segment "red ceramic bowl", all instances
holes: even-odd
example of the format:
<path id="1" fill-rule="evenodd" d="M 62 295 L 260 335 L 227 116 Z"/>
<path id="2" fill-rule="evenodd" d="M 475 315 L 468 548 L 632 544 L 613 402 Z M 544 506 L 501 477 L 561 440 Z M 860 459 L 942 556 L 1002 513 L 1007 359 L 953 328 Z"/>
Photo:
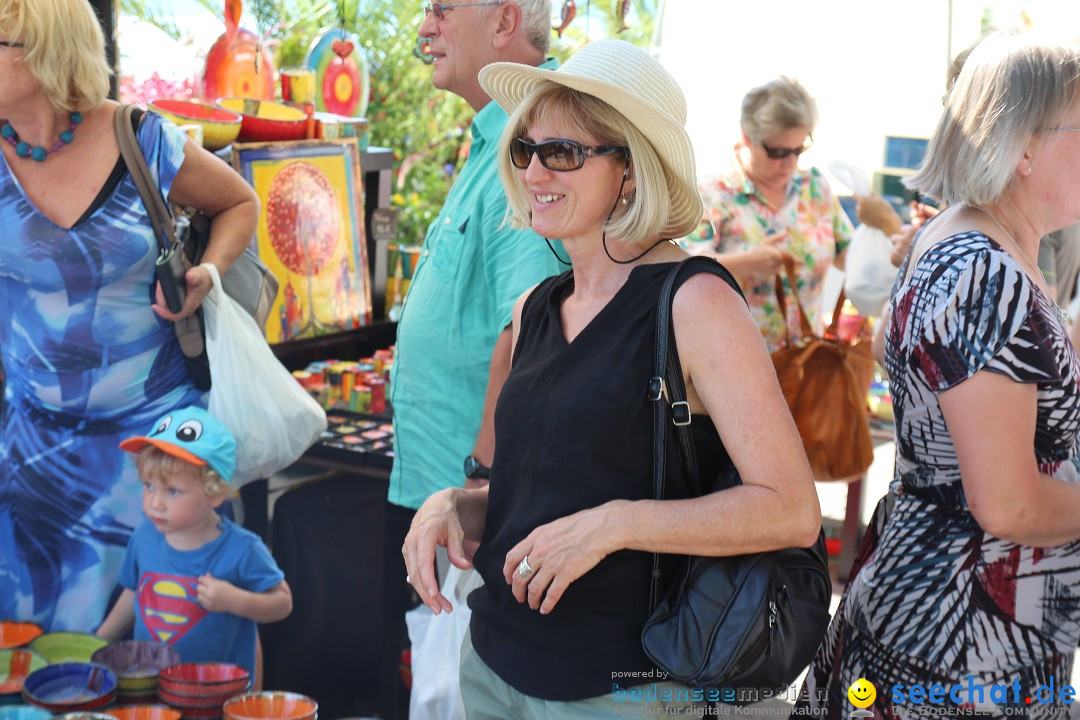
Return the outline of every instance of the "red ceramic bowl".
<path id="1" fill-rule="evenodd" d="M 314 720 L 319 706 L 313 699 L 297 693 L 272 691 L 248 693 L 231 699 L 224 704 L 223 711 L 226 720 Z"/>
<path id="2" fill-rule="evenodd" d="M 201 126 L 203 131 L 203 145 L 207 150 L 215 151 L 227 146 L 236 139 L 241 127 L 241 119 L 239 115 L 217 106 L 199 102 L 167 99 L 156 99 L 148 102 L 148 108 L 169 119 L 178 125 L 193 124 Z"/>
<path id="3" fill-rule="evenodd" d="M 0 624 L 0 649 L 16 648 L 25 646 L 37 637 L 43 634 L 43 629 L 35 623 L 10 620 L 2 620 Z"/>
<path id="4" fill-rule="evenodd" d="M 234 691 L 224 692 L 213 695 L 191 695 L 174 693 L 159 687 L 158 694 L 159 698 L 170 706 L 181 710 L 184 714 L 191 709 L 220 708 L 225 702 L 244 691 Z"/>
<path id="5" fill-rule="evenodd" d="M 232 695 L 243 691 L 249 686 L 250 674 L 245 668 L 232 664 L 207 662 L 208 663 L 184 663 L 164 668 L 159 675 L 159 689 L 175 694 L 195 696 Z"/>
<path id="6" fill-rule="evenodd" d="M 162 705 L 133 705 L 124 707 L 112 708 L 104 712 L 119 720 L 180 720 L 181 712 L 173 708 Z"/>
<path id="7" fill-rule="evenodd" d="M 298 108 L 275 101 L 235 97 L 226 97 L 218 99 L 218 105 L 228 111 L 238 113 L 242 118 L 242 125 L 237 138 L 239 142 L 262 142 L 305 139 L 308 121 L 306 113 Z"/>

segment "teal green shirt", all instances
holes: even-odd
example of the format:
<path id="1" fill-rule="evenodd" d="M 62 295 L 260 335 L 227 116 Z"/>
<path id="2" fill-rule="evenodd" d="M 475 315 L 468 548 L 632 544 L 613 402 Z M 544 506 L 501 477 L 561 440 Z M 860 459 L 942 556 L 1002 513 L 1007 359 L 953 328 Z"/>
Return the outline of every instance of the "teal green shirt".
<path id="1" fill-rule="evenodd" d="M 497 172 L 496 154 L 499 140 L 509 116 L 492 101 L 475 116 L 471 127 L 472 143 L 468 157 L 438 217 L 429 227 L 399 321 L 391 386 L 395 433 L 395 458 L 388 491 L 388 502 L 415 509 L 435 491 L 464 484 L 463 460 L 472 450 L 480 427 L 491 356 L 498 334 L 511 323 L 513 304 L 524 291 L 561 269 L 543 239 L 528 229 L 514 229 L 503 223 L 508 202 Z M 554 60 L 541 67 L 555 67 Z"/>

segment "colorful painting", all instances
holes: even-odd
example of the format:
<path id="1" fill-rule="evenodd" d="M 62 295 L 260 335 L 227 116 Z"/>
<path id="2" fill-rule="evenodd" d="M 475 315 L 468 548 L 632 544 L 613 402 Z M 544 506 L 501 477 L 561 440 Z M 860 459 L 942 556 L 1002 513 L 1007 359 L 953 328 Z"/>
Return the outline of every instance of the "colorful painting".
<path id="1" fill-rule="evenodd" d="M 233 145 L 232 163 L 257 192 L 261 206 L 256 241 L 259 256 L 279 279 L 280 289 L 265 330 L 270 343 L 291 341 L 353 329 L 371 323 L 371 302 L 364 225 L 360 162 L 356 138 Z"/>

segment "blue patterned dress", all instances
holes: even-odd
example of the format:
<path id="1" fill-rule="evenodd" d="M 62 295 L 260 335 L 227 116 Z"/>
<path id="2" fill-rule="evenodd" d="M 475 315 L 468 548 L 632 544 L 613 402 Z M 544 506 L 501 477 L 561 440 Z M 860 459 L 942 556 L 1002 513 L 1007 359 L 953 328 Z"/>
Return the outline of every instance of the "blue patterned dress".
<path id="1" fill-rule="evenodd" d="M 132 457 L 116 447 L 124 437 L 144 433 L 156 419 L 173 407 L 206 403 L 191 384 L 171 326 L 151 311 L 156 243 L 139 193 L 127 173 L 103 203 L 69 229 L 58 227 L 37 210 L 0 156 L 0 347 L 6 379 L 0 427 L 0 617 L 36 621 L 48 629 L 93 630 L 102 621 L 131 531 L 141 520 L 141 487 Z M 140 146 L 166 195 L 183 161 L 184 135 L 156 115 L 147 112 L 138 132 Z"/>
<path id="2" fill-rule="evenodd" d="M 1077 440 L 1080 429 L 1080 365 L 1056 306 L 1001 246 L 979 232 L 951 236 L 928 249 L 905 283 L 902 271 L 893 294 L 884 350 L 893 393 L 896 429 L 895 506 L 882 526 L 877 513 L 864 539 L 845 595 L 807 677 L 799 710 L 828 718 L 846 718 L 854 708 L 846 697 L 849 686 L 862 676 L 877 687 L 877 699 L 869 709 L 878 718 L 914 717 L 930 707 L 913 704 L 905 690 L 913 685 L 965 686 L 970 681 L 987 689 L 1019 682 L 1022 702 L 1012 707 L 1012 693 L 1000 703 L 963 692 L 960 704 L 994 717 L 1068 715 L 1066 707 L 1024 702 L 1039 686 L 1068 684 L 1080 630 L 1080 540 L 1045 549 L 1020 545 L 987 534 L 968 509 L 955 448 L 938 403 L 938 395 L 983 369 L 1037 387 L 1037 416 L 1033 444 L 1040 472 L 1070 483 L 1080 482 Z M 906 702 L 893 703 L 895 685 L 904 685 Z"/>

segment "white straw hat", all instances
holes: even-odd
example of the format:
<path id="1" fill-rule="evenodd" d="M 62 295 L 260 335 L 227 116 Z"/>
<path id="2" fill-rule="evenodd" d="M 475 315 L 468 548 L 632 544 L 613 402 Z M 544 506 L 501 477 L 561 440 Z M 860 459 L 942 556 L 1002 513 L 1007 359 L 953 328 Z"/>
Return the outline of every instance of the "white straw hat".
<path id="1" fill-rule="evenodd" d="M 670 187 L 671 212 L 662 234 L 675 238 L 687 235 L 697 228 L 704 214 L 704 208 L 698 191 L 693 149 L 686 128 L 686 100 L 681 88 L 667 70 L 645 51 L 625 41 L 609 39 L 591 43 L 582 48 L 557 70 L 546 70 L 527 65 L 505 62 L 490 64 L 480 71 L 479 80 L 486 93 L 510 114 L 538 84 L 546 80 L 595 97 L 611 105 L 632 123 L 652 145 L 674 180 L 676 187 Z"/>

